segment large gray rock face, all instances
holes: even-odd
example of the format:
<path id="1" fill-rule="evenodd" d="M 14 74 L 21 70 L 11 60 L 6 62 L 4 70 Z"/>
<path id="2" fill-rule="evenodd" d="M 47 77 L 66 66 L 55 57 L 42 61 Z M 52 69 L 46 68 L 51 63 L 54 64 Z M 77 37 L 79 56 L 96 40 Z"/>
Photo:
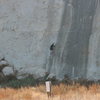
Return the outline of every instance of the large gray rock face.
<path id="1" fill-rule="evenodd" d="M 65 0 L 65 4 L 63 17 L 60 30 L 58 36 L 56 48 L 55 52 L 55 56 L 54 56 L 51 70 L 51 74 L 53 71 L 58 78 L 62 78 L 66 73 L 69 77 L 76 78 L 90 78 L 88 79 L 96 78 L 96 79 L 100 77 L 100 69 L 95 65 L 96 66 L 92 65 L 96 63 L 97 62 L 92 62 L 91 57 L 94 55 L 90 52 L 95 48 L 93 45 L 91 50 L 89 48 L 90 45 L 91 43 L 90 38 L 92 34 L 96 35 L 93 31 L 95 29 L 95 25 L 98 27 L 100 27 L 99 26 L 95 24 L 94 27 L 93 24 L 94 18 L 96 14 L 96 10 L 100 8 L 99 0 Z M 93 52 L 95 53 L 96 51 L 98 52 L 95 56 L 99 54 L 100 52 L 99 50 L 97 50 Z M 98 16 L 100 13 L 100 12 L 97 12 Z M 99 15 L 98 17 L 97 21 L 99 19 Z M 98 55 L 98 60 L 100 59 Z M 99 35 L 99 31 L 97 34 Z M 98 45 L 96 49 L 99 47 Z M 89 40 L 90 42 L 90 44 L 89 45 Z M 93 59 L 95 59 L 94 56 Z M 94 43 L 92 44 L 95 45 Z M 97 39 L 96 37 L 95 39 Z M 98 66 L 100 66 L 99 64 Z"/>
<path id="2" fill-rule="evenodd" d="M 99 24 L 100 20 L 100 0 L 98 0 L 97 6 L 94 18 L 92 26 L 92 33 L 89 40 L 89 53 L 88 62 L 87 77 L 91 79 L 93 78 L 98 79 L 100 79 L 100 22 Z"/>
<path id="3" fill-rule="evenodd" d="M 69 77 L 76 78 L 88 78 L 86 77 L 91 78 L 88 76 L 91 72 L 92 78 L 98 78 L 90 71 L 93 65 L 92 66 L 90 65 L 88 66 L 88 58 L 92 59 L 89 56 L 91 56 L 90 52 L 92 51 L 90 50 L 89 49 L 89 42 L 90 38 L 93 33 L 93 29 L 94 27 L 93 25 L 94 17 L 96 13 L 97 5 L 99 9 L 99 0 L 65 0 L 65 8 L 64 12 L 61 26 L 58 37 L 56 51 L 55 50 L 55 55 L 52 67 L 51 72 L 54 71 L 55 75 L 57 75 L 58 78 L 62 78 L 66 73 Z M 99 72 L 96 70 L 96 66 L 94 66 L 95 72 L 95 73 L 99 73 L 98 75 L 100 75 L 100 72 Z M 88 68 L 90 72 L 87 72 Z M 90 63 L 92 63 L 92 60 L 89 62 Z M 93 46 L 92 50 L 94 48 Z M 98 54 L 100 53 L 99 51 Z M 99 34 L 98 32 L 97 34 Z"/>
<path id="4" fill-rule="evenodd" d="M 37 76 L 43 76 L 45 72 L 45 66 L 48 58 L 49 52 L 49 48 L 52 42 L 55 42 L 57 37 L 58 32 L 60 25 L 62 15 L 63 7 L 63 1 L 61 0 L 8 0 L 4 0 L 0 1 L 0 55 L 3 55 L 6 59 L 11 65 L 14 65 L 15 69 L 18 70 L 19 74 L 17 75 L 20 75 L 24 73 L 29 74 L 27 73 L 34 74 Z"/>
<path id="5" fill-rule="evenodd" d="M 79 77 L 95 79 L 99 79 L 100 75 L 100 58 L 99 54 L 100 52 L 99 48 L 100 36 L 100 31 L 99 33 L 100 27 L 99 21 L 100 13 L 100 5 L 99 0 L 1 0 L 0 3 L 0 55 L 3 55 L 11 65 L 14 65 L 15 69 L 18 70 L 18 76 L 20 76 L 26 74 L 33 74 L 39 77 L 39 76 L 43 76 L 46 72 L 50 72 L 52 76 L 56 74 L 57 78 L 64 78 L 62 77 L 66 74 L 70 76 L 70 77 L 79 78 Z M 52 43 L 56 43 L 55 51 L 51 52 L 50 51 L 50 46 Z"/>

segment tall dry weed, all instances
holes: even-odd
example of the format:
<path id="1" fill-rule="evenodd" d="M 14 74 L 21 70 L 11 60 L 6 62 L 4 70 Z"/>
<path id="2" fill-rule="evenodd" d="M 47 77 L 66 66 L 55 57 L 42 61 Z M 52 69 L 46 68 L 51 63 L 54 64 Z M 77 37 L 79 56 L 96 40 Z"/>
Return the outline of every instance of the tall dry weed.
<path id="1" fill-rule="evenodd" d="M 95 84 L 89 87 L 88 89 L 84 86 L 80 86 L 79 84 L 73 85 L 67 85 L 62 84 L 58 85 L 52 86 L 52 96 L 49 98 L 48 98 L 45 90 L 45 86 L 43 85 L 41 85 L 37 87 L 33 87 L 23 88 L 18 89 L 4 88 L 6 89 L 1 88 L 0 91 L 0 100 L 100 100 L 100 85 L 97 85 Z"/>

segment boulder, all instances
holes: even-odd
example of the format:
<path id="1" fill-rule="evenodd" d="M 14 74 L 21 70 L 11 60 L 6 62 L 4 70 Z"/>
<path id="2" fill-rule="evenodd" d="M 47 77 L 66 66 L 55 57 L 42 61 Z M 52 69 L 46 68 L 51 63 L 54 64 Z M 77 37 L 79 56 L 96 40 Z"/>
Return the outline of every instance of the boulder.
<path id="1" fill-rule="evenodd" d="M 56 76 L 55 74 L 51 73 L 48 77 L 48 78 L 52 78 Z"/>
<path id="2" fill-rule="evenodd" d="M 10 75 L 14 75 L 14 72 L 12 67 L 6 67 L 1 71 L 3 72 L 5 76 Z"/>

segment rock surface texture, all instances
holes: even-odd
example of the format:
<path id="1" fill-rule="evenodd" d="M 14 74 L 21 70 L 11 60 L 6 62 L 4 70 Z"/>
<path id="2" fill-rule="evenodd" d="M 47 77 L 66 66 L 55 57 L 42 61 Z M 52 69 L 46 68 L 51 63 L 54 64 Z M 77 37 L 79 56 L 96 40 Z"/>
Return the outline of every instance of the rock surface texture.
<path id="1" fill-rule="evenodd" d="M 46 72 L 50 73 L 51 76 L 54 75 L 61 80 L 65 74 L 72 78 L 78 78 L 99 79 L 100 77 L 100 23 L 100 0 L 0 0 L 0 55 L 3 55 L 5 58 L 9 63 L 9 64 L 14 65 L 15 68 L 18 72 L 18 77 L 25 76 L 23 75 L 29 74 L 33 74 L 37 77 L 43 76 Z M 54 50 L 50 50 L 50 46 L 55 42 L 55 46 Z M 7 74 L 7 69 L 6 71 L 5 71 Z"/>

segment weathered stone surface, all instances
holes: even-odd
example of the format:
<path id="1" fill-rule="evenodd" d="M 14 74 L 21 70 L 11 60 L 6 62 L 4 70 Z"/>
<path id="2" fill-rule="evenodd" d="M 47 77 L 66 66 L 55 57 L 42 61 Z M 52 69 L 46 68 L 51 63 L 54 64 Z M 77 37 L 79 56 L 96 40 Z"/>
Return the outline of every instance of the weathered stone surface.
<path id="1" fill-rule="evenodd" d="M 98 66 L 94 66 L 95 62 L 93 64 L 92 60 L 89 62 L 88 62 L 90 58 L 93 54 L 90 52 L 94 49 L 95 49 L 94 53 L 96 53 L 96 51 L 98 51 L 97 56 L 99 53 L 100 52 L 98 49 L 99 46 L 96 48 L 92 46 L 92 48 L 93 49 L 89 50 L 89 46 L 91 43 L 89 45 L 90 38 L 92 34 L 94 34 L 93 31 L 94 30 L 98 31 L 98 36 L 99 36 L 99 32 L 96 27 L 100 27 L 99 24 L 99 16 L 96 19 L 97 20 L 98 20 L 98 23 L 95 23 L 96 21 L 95 21 L 96 10 L 99 9 L 98 11 L 100 11 L 100 7 L 99 0 L 65 0 L 65 4 L 63 17 L 60 30 L 58 36 L 55 53 L 55 55 L 52 62 L 54 62 L 50 65 L 52 66 L 51 71 L 51 73 L 54 72 L 58 78 L 62 78 L 66 73 L 69 77 L 76 78 L 86 78 L 90 79 L 90 76 L 88 75 L 91 75 L 91 79 L 96 79 L 100 77 L 100 73 L 99 68 L 96 67 Z M 96 37 L 94 41 L 98 41 Z M 100 15 L 100 12 L 97 12 L 97 14 Z M 93 25 L 93 21 L 94 21 L 95 25 Z M 98 55 L 98 60 L 99 60 L 99 56 Z M 88 67 L 88 63 L 90 64 Z M 96 34 L 94 35 L 95 37 L 96 35 Z M 97 44 L 94 44 L 94 45 L 98 44 L 95 42 Z M 94 56 L 93 59 L 95 59 Z M 97 38 L 99 39 L 99 37 Z M 88 71 L 89 69 L 89 73 Z"/>
<path id="2" fill-rule="evenodd" d="M 71 77 L 78 78 L 80 77 L 92 79 L 99 79 L 100 75 L 100 63 L 99 65 L 100 59 L 99 55 L 100 51 L 99 49 L 100 35 L 99 37 L 100 31 L 100 23 L 99 25 L 100 19 L 100 0 L 0 0 L 0 55 L 5 57 L 9 63 L 14 65 L 15 69 L 18 70 L 18 76 L 21 77 L 21 75 L 29 74 L 33 74 L 39 77 L 43 76 L 47 71 L 51 73 L 51 75 L 56 75 L 58 79 L 59 78 L 64 78 L 62 77 L 66 74 Z M 56 47 L 53 53 L 50 52 L 50 46 L 52 43 L 56 43 Z"/>
<path id="3" fill-rule="evenodd" d="M 89 51 L 88 64 L 87 73 L 87 77 L 91 79 L 93 78 L 98 79 L 100 79 L 100 22 L 99 24 L 100 20 L 100 0 L 98 0 L 97 6 L 94 18 L 92 28 L 92 33 L 90 37 L 89 44 Z"/>
<path id="4" fill-rule="evenodd" d="M 60 25 L 63 7 L 63 1 L 61 0 L 17 0 L 0 0 L 0 53 L 7 59 L 9 63 L 13 64 L 17 71 L 18 69 L 19 73 L 36 73 L 37 75 L 41 73 L 45 72 L 45 65 L 48 58 L 49 52 L 49 47 L 51 44 L 51 43 L 56 41 L 56 36 L 57 36 Z"/>

